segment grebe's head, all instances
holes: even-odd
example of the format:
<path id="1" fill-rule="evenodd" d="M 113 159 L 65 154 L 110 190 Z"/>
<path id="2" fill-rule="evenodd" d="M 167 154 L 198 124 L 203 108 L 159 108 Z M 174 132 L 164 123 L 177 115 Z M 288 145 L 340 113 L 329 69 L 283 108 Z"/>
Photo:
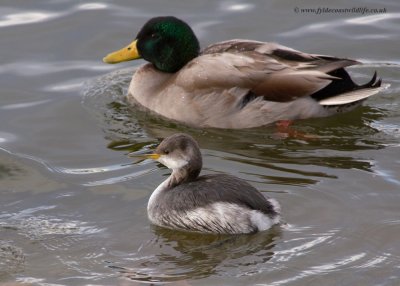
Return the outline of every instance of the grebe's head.
<path id="1" fill-rule="evenodd" d="M 199 147 L 196 141 L 190 136 L 186 134 L 179 133 L 168 137 L 163 140 L 156 149 L 154 153 L 146 156 L 146 157 L 151 159 L 156 160 L 167 167 L 175 171 L 184 171 L 187 173 L 188 179 L 192 179 L 196 178 L 199 174 L 201 170 L 202 166 L 202 158 Z"/>

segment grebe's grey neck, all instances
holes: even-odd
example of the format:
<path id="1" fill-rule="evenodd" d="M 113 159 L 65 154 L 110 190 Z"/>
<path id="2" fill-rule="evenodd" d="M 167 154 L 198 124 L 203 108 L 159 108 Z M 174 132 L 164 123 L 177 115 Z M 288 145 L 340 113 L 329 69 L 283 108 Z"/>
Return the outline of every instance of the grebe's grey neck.
<path id="1" fill-rule="evenodd" d="M 164 187 L 168 188 L 172 188 L 184 182 L 189 180 L 189 175 L 186 169 L 182 168 L 181 169 L 173 170 L 173 171 L 168 179 L 168 183 L 167 186 Z"/>
<path id="2" fill-rule="evenodd" d="M 164 165 L 173 170 L 171 175 L 165 188 L 172 188 L 182 183 L 195 180 L 201 172 L 202 164 L 202 158 L 198 144 L 191 136 L 184 134 L 175 134 L 164 139 L 154 152 L 157 157 L 157 160 Z"/>

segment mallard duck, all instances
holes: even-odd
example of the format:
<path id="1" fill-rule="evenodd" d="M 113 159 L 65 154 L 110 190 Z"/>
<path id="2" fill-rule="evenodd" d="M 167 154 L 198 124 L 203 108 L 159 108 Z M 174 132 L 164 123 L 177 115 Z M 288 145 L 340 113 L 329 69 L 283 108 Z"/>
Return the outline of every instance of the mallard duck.
<path id="1" fill-rule="evenodd" d="M 266 230 L 280 222 L 280 204 L 275 200 L 265 196 L 252 186 L 242 179 L 226 174 L 214 174 L 199 176 L 202 168 L 202 156 L 197 143 L 190 135 L 180 133 L 169 136 L 162 141 L 153 154 L 145 155 L 145 157 L 156 160 L 172 170 L 172 174 L 156 188 L 149 200 L 147 208 L 149 219 L 153 224 L 164 227 L 189 231 L 235 234 L 256 232 Z"/>
<path id="2" fill-rule="evenodd" d="M 355 84 L 344 67 L 361 64 L 358 61 L 330 56 L 305 53 L 274 43 L 235 39 L 212 44 L 200 52 L 199 42 L 189 25 L 183 21 L 172 16 L 151 18 L 142 28 L 133 42 L 120 50 L 109 54 L 102 60 L 107 63 L 117 63 L 142 58 L 149 62 L 139 68 L 134 74 L 130 84 L 127 98 L 130 103 L 141 106 L 162 116 L 191 126 L 223 128 L 248 128 L 262 126 L 281 120 L 289 120 L 328 116 L 353 109 L 359 105 L 368 97 L 377 93 L 382 89 L 381 80 L 377 79 L 376 72 L 368 83 L 361 85 Z"/>

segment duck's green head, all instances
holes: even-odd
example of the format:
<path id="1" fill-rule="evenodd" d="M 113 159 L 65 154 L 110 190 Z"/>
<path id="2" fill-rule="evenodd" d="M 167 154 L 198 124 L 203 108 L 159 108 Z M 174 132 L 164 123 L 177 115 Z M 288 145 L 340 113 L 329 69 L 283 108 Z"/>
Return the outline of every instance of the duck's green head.
<path id="1" fill-rule="evenodd" d="M 143 27 L 138 34 L 135 40 L 130 44 L 122 49 L 107 55 L 103 60 L 106 63 L 116 63 L 143 58 L 151 63 L 159 70 L 164 72 L 173 73 L 180 69 L 191 60 L 198 56 L 200 47 L 197 39 L 191 28 L 184 21 L 171 16 L 166 17 L 158 17 L 150 19 Z"/>

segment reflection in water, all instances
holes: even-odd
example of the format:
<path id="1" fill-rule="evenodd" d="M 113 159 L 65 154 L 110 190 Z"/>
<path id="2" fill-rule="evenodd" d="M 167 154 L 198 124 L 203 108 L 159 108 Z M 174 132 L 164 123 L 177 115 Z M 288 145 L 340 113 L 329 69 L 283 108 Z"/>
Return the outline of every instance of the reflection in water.
<path id="1" fill-rule="evenodd" d="M 0 179 L 9 178 L 15 176 L 20 173 L 23 173 L 23 170 L 16 166 L 11 165 L 7 165 L 3 164 L 0 163 Z"/>
<path id="2" fill-rule="evenodd" d="M 18 247 L 5 241 L 0 240 L 0 278 L 12 273 L 19 272 L 17 271 L 22 271 L 25 261 L 25 255 L 22 250 Z"/>
<path id="3" fill-rule="evenodd" d="M 352 112 L 334 117 L 297 121 L 294 127 L 301 133 L 313 135 L 311 139 L 295 139 L 282 136 L 278 137 L 274 126 L 244 130 L 195 129 L 175 123 L 147 113 L 126 103 L 124 98 L 133 70 L 131 68 L 110 73 L 86 84 L 84 101 L 84 105 L 99 121 L 102 126 L 107 138 L 110 142 L 108 147 L 114 150 L 134 151 L 139 153 L 146 152 L 159 142 L 159 140 L 177 132 L 187 132 L 195 138 L 203 149 L 216 150 L 227 154 L 224 159 L 262 167 L 285 173 L 282 177 L 274 175 L 264 177 L 276 184 L 301 185 L 315 184 L 318 180 L 309 177 L 324 178 L 335 178 L 335 175 L 313 170 L 312 166 L 371 171 L 372 163 L 362 158 L 353 158 L 351 151 L 362 150 L 374 150 L 384 148 L 380 141 L 387 141 L 387 138 L 379 138 L 379 129 L 374 128 L 370 123 L 378 120 L 385 114 L 382 110 L 369 107 L 361 107 Z"/>
<path id="4" fill-rule="evenodd" d="M 273 248 L 281 233 L 280 227 L 275 227 L 267 231 L 248 235 L 223 235 L 203 234 L 171 230 L 154 226 L 153 231 L 156 237 L 130 256 L 123 264 L 110 262 L 109 267 L 115 269 L 125 278 L 136 281 L 159 282 L 177 281 L 187 279 L 197 279 L 213 275 L 217 275 L 235 277 L 252 275 L 263 271 L 266 263 L 274 256 Z"/>

